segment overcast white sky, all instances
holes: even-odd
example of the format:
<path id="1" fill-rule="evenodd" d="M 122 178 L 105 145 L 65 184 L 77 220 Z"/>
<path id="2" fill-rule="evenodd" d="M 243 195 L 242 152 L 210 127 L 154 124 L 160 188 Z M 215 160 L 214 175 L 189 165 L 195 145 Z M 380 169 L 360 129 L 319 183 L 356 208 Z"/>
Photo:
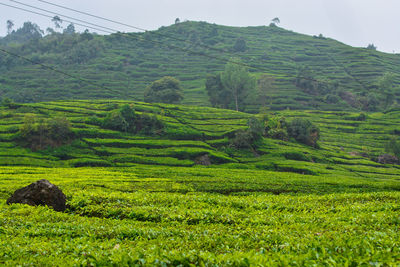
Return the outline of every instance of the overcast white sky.
<path id="1" fill-rule="evenodd" d="M 261 0 L 139 0 L 47 0 L 47 1 L 101 16 L 146 29 L 152 30 L 172 24 L 177 17 L 183 20 L 205 21 L 218 24 L 236 26 L 249 26 L 268 25 L 273 17 L 279 17 L 283 28 L 311 35 L 323 34 L 324 36 L 333 38 L 350 45 L 360 47 L 365 47 L 370 43 L 376 44 L 378 50 L 393 53 L 400 53 L 400 0 Z M 36 22 L 43 30 L 52 25 L 49 19 L 0 5 L 0 36 L 4 36 L 6 32 L 6 22 L 9 18 L 14 21 L 16 27 L 20 27 L 25 20 Z M 110 26 L 121 31 L 135 31 L 125 27 L 111 24 L 41 3 L 37 0 L 17 0 L 37 7 L 48 9 L 52 11 L 86 20 L 106 26 Z M 0 0 L 0 3 L 19 5 L 8 0 Z"/>

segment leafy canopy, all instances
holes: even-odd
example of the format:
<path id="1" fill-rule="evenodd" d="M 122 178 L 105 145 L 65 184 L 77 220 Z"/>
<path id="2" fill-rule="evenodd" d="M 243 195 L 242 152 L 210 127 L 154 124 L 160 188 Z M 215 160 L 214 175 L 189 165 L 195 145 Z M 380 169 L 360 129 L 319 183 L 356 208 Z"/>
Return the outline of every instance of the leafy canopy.
<path id="1" fill-rule="evenodd" d="M 256 85 L 256 81 L 254 77 L 252 77 L 245 66 L 241 65 L 239 60 L 235 59 L 231 59 L 231 61 L 226 64 L 224 72 L 221 75 L 221 82 L 224 88 L 229 91 L 233 99 L 234 105 L 236 111 L 243 111 L 245 106 L 245 100 L 250 92 L 254 90 Z"/>
<path id="2" fill-rule="evenodd" d="M 183 90 L 179 80 L 173 77 L 167 76 L 153 82 L 146 90 L 144 94 L 144 98 L 145 102 L 154 103 L 152 102 L 175 104 L 180 103 L 183 98 Z"/>

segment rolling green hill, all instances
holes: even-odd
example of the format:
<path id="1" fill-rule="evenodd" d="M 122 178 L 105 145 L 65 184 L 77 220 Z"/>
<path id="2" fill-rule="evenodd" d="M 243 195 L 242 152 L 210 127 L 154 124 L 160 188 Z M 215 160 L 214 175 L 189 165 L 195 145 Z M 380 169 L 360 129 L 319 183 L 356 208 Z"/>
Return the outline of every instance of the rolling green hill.
<path id="1" fill-rule="evenodd" d="M 253 68 L 248 69 L 256 76 L 266 74 L 275 82 L 268 90 L 266 103 L 256 102 L 257 95 L 253 94 L 248 98 L 246 112 L 258 112 L 261 104 L 275 110 L 289 109 L 349 110 L 371 109 L 372 103 L 377 103 L 373 109 L 381 110 L 396 106 L 400 96 L 399 84 L 400 80 L 400 56 L 396 54 L 388 54 L 369 49 L 351 47 L 329 38 L 303 35 L 274 26 L 245 27 L 241 28 L 216 25 L 203 22 L 185 22 L 162 28 L 154 32 L 104 35 L 86 34 L 54 34 L 22 41 L 12 35 L 0 39 L 1 47 L 30 59 L 53 67 L 92 82 L 91 84 L 47 70 L 42 67 L 0 52 L 0 92 L 2 97 L 8 97 L 20 102 L 32 102 L 81 99 L 100 99 L 109 98 L 142 101 L 144 89 L 153 81 L 167 75 L 176 77 L 182 81 L 185 95 L 184 104 L 203 106 L 210 106 L 205 87 L 206 74 L 222 71 L 227 60 L 234 57 Z M 296 87 L 295 83 L 299 68 L 308 67 L 307 77 L 312 77 L 311 86 L 319 85 L 317 90 Z M 391 73 L 393 82 L 390 88 L 380 88 L 378 81 L 386 73 Z M 244 48 L 237 45 L 238 40 L 242 40 L 246 43 Z M 328 84 L 337 84 L 336 88 L 324 86 Z M 389 104 L 385 103 L 386 99 L 392 100 Z"/>

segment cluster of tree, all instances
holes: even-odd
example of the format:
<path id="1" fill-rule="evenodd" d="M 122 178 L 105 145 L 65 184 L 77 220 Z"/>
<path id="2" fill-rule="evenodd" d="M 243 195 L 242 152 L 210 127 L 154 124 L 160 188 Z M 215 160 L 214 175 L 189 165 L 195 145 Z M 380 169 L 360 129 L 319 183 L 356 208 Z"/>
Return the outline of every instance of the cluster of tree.
<path id="1" fill-rule="evenodd" d="M 38 25 L 29 21 L 25 22 L 22 27 L 16 30 L 13 30 L 15 23 L 11 20 L 7 20 L 6 24 L 7 30 L 7 35 L 9 35 L 9 41 L 18 42 L 24 42 L 28 39 L 40 38 L 44 35 L 44 31 L 40 29 Z M 67 34 L 72 34 L 76 33 L 74 23 L 71 23 L 65 28 L 62 27 L 63 21 L 59 16 L 55 16 L 50 20 L 54 23 L 55 29 L 49 27 L 45 30 L 47 34 L 56 34 L 58 30 L 62 30 L 62 33 Z"/>
<path id="2" fill-rule="evenodd" d="M 163 126 L 162 122 L 154 115 L 142 114 L 137 114 L 131 106 L 127 104 L 116 110 L 111 111 L 102 121 L 96 122 L 105 128 L 134 134 L 139 133 L 148 135 L 159 134 L 162 132 Z"/>
<path id="3" fill-rule="evenodd" d="M 368 111 L 387 110 L 397 105 L 397 101 L 395 93 L 398 89 L 398 86 L 396 82 L 396 78 L 394 74 L 389 72 L 385 72 L 382 76 L 378 78 L 373 86 L 371 86 L 369 92 L 361 92 L 357 94 L 352 93 L 343 91 L 339 93 L 340 97 L 350 105 L 358 109 Z"/>
<path id="4" fill-rule="evenodd" d="M 265 136 L 276 139 L 287 141 L 291 138 L 299 142 L 312 147 L 318 148 L 318 141 L 320 137 L 320 132 L 319 128 L 308 119 L 300 118 L 296 118 L 289 122 L 288 123 L 284 117 L 273 116 L 264 118 L 265 124 Z"/>
<path id="5" fill-rule="evenodd" d="M 244 111 L 246 104 L 246 99 L 251 92 L 255 92 L 256 84 L 256 79 L 248 73 L 247 67 L 242 64 L 238 59 L 231 59 L 226 65 L 224 71 L 221 73 L 207 75 L 205 86 L 211 103 L 213 107 L 232 109 L 239 111 Z"/>
<path id="6" fill-rule="evenodd" d="M 144 98 L 145 102 L 154 103 L 164 103 L 177 104 L 181 102 L 183 98 L 183 89 L 181 85 L 179 80 L 173 77 L 167 76 L 155 81 L 151 85 L 147 87 L 144 94 Z"/>
<path id="7" fill-rule="evenodd" d="M 397 88 L 396 85 L 396 78 L 394 74 L 387 72 L 382 75 L 370 89 L 371 90 L 357 93 L 346 91 L 339 87 L 339 82 L 333 81 L 317 79 L 316 76 L 308 66 L 299 68 L 295 81 L 295 85 L 301 90 L 306 93 L 315 96 L 321 96 L 323 101 L 329 104 L 336 104 L 342 101 L 346 102 L 351 107 L 361 110 L 369 111 L 386 110 L 396 104 L 395 92 Z"/>
<path id="8" fill-rule="evenodd" d="M 16 135 L 15 139 L 23 145 L 23 146 L 28 147 L 33 150 L 39 150 L 44 149 L 50 147 L 54 148 L 68 143 L 74 138 L 74 134 L 72 130 L 69 122 L 66 118 L 62 117 L 51 118 L 49 119 L 40 118 L 33 116 L 26 116 L 23 124 L 20 128 Z"/>
<path id="9" fill-rule="evenodd" d="M 37 24 L 30 22 L 29 21 L 24 23 L 22 27 L 16 30 L 16 31 L 11 29 L 14 25 L 12 21 L 8 20 L 7 23 L 7 27 L 8 35 L 1 39 L 1 43 L 6 43 L 4 44 L 13 43 L 26 43 L 33 40 L 37 40 L 43 37 L 44 31 L 40 29 L 40 28 Z"/>
<path id="10" fill-rule="evenodd" d="M 273 117 L 264 116 L 261 120 L 254 117 L 250 118 L 248 122 L 248 129 L 236 131 L 235 134 L 231 140 L 231 146 L 239 149 L 244 148 L 248 148 L 252 149 L 256 148 L 263 136 L 266 137 L 288 141 L 292 138 L 296 141 L 315 148 L 319 147 L 317 142 L 320 137 L 320 131 L 317 126 L 307 119 L 301 118 L 296 118 L 287 123 L 284 117 L 272 116 Z"/>
<path id="11" fill-rule="evenodd" d="M 377 46 L 375 46 L 375 45 L 371 43 L 372 44 L 368 44 L 367 49 L 373 50 L 377 50 Z"/>

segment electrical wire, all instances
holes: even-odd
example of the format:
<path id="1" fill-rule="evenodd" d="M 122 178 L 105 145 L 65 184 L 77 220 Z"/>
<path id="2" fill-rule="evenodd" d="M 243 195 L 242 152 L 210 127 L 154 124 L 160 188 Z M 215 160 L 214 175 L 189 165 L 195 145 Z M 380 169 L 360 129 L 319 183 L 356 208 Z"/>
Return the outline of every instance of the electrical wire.
<path id="1" fill-rule="evenodd" d="M 111 34 L 119 34 L 125 37 L 138 39 L 142 41 L 151 42 L 163 46 L 167 46 L 168 48 L 182 51 L 186 53 L 205 57 L 216 60 L 221 61 L 225 63 L 230 63 L 238 65 L 251 69 L 257 70 L 263 72 L 270 71 L 265 69 L 250 65 L 245 63 L 207 54 L 204 52 L 193 51 L 193 50 L 172 45 L 162 42 L 149 39 L 145 39 L 141 36 L 131 35 L 133 34 L 122 33 L 115 29 L 110 28 L 82 20 L 70 17 L 68 18 L 82 22 L 87 24 L 78 24 L 73 21 L 68 20 L 64 20 L 64 21 L 99 31 Z M 53 18 L 54 17 L 45 14 L 6 4 L 0 3 L 2 5 L 9 7 L 49 18 Z M 13 0 L 9 0 L 19 4 L 50 13 L 56 14 L 63 17 L 67 17 L 67 16 L 44 9 L 35 7 L 30 5 Z M 299 78 L 319 83 L 327 83 L 327 82 L 307 77 L 296 76 Z M 91 16 L 100 18 L 102 18 L 85 12 L 81 12 L 77 10 L 61 6 L 60 7 Z M 104 20 L 110 21 L 116 23 L 123 25 L 125 24 L 110 20 L 104 18 Z M 38 1 L 50 4 L 53 4 L 43 0 L 38 0 Z M 289 77 L 294 77 L 289 75 L 283 75 Z M 58 5 L 54 4 L 55 6 L 60 6 Z M 89 24 L 94 26 L 86 25 Z"/>
<path id="2" fill-rule="evenodd" d="M 113 29 L 96 24 L 81 20 L 80 21 L 96 26 L 96 27 L 80 24 L 73 21 L 68 20 L 64 20 L 64 21 L 75 24 L 81 26 L 86 27 L 107 33 L 112 34 L 119 34 L 129 38 L 133 38 L 138 39 L 142 41 L 151 42 L 162 46 L 166 46 L 169 48 L 182 51 L 183 52 L 195 55 L 203 56 L 212 59 L 224 62 L 225 63 L 231 63 L 242 66 L 248 68 L 257 69 L 261 71 L 267 71 L 260 68 L 255 67 L 245 63 L 207 54 L 204 52 L 200 52 L 185 48 L 169 44 L 159 41 L 149 39 L 145 39 L 141 36 L 138 36 L 125 33 L 122 33 L 115 29 Z M 0 5 L 3 5 L 20 10 L 49 18 L 53 18 L 53 17 L 45 14 L 10 5 L 5 4 L 0 2 Z M 28 6 L 38 10 L 40 8 L 33 7 L 24 3 L 18 2 L 20 5 Z M 45 11 L 49 13 L 54 13 L 51 11 Z M 9 1 L 17 2 L 12 0 Z M 98 29 L 103 28 L 105 29 Z"/>
<path id="3" fill-rule="evenodd" d="M 153 31 L 150 31 L 146 29 L 132 25 L 120 22 L 96 15 L 95 15 L 75 9 L 71 8 L 61 5 L 42 0 L 37 0 L 40 2 L 60 8 L 71 11 L 88 16 L 98 19 L 102 20 L 116 24 L 130 28 L 150 33 L 156 35 L 157 35 L 178 41 L 182 42 L 191 43 L 197 46 L 200 46 L 214 51 L 226 53 L 229 53 L 229 51 L 225 49 L 220 49 L 210 46 L 203 44 L 192 42 L 192 41 L 165 34 Z M 12 1 L 14 0 L 9 0 Z"/>
<path id="4" fill-rule="evenodd" d="M 195 45 L 204 47 L 208 49 L 220 52 L 231 53 L 227 50 L 223 49 L 217 49 L 213 47 L 206 45 L 193 42 L 173 36 L 153 31 L 148 30 L 140 27 L 128 24 L 96 15 L 86 12 L 75 9 L 65 6 L 53 3 L 43 0 L 37 0 L 37 1 L 53 6 L 70 11 L 76 12 L 76 13 L 88 16 L 98 19 L 124 26 L 134 29 L 161 36 L 187 43 L 191 43 Z M 230 60 L 226 59 L 221 59 L 220 57 L 210 56 L 202 53 L 194 52 L 188 49 L 184 49 L 184 52 L 194 53 L 200 55 L 202 55 L 214 59 L 221 60 L 225 60 L 225 62 L 241 65 L 248 68 L 259 70 L 263 72 L 268 71 L 264 69 L 240 62 Z M 321 81 L 308 77 L 304 77 L 298 76 L 299 78 L 319 83 L 323 83 L 327 84 L 329 82 Z M 182 50 L 183 48 L 172 46 L 173 48 L 177 48 Z M 288 77 L 294 77 L 289 75 L 284 75 Z M 9 0 L 15 2 L 15 0 Z M 96 25 L 98 27 L 100 26 Z M 150 40 L 145 40 L 148 41 Z"/>
<path id="5" fill-rule="evenodd" d="M 71 78 L 75 79 L 94 86 L 97 88 L 101 88 L 107 90 L 111 92 L 116 92 L 116 90 L 105 87 L 101 85 L 96 84 L 91 81 L 75 75 L 73 75 L 50 66 L 35 61 L 28 58 L 1 48 L 0 47 L 0 52 L 22 59 L 33 64 L 34 65 L 39 65 L 44 68 Z"/>

